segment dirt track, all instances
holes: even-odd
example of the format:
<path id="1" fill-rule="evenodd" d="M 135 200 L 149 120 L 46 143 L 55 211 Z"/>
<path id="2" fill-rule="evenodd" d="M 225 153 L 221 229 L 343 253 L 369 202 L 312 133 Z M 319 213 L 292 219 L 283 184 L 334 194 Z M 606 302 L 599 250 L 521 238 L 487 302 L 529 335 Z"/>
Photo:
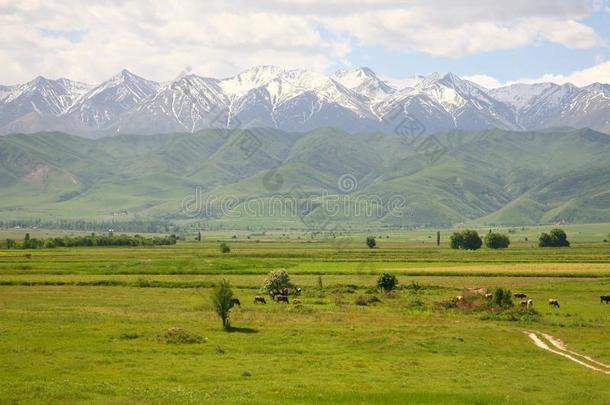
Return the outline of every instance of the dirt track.
<path id="1" fill-rule="evenodd" d="M 560 340 L 548 334 L 536 331 L 524 331 L 537 347 L 538 347 L 566 358 L 576 363 L 595 371 L 610 375 L 610 365 L 595 360 L 588 356 L 567 349 L 566 344 Z"/>

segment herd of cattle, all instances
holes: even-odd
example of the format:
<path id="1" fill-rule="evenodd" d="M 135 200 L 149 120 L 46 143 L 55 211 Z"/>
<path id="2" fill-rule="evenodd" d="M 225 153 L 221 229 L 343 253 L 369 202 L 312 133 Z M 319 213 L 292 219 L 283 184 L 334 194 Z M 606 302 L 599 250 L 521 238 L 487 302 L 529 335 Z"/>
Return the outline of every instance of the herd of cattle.
<path id="1" fill-rule="evenodd" d="M 272 300 L 278 302 L 278 303 L 283 302 L 287 304 L 290 302 L 289 297 L 290 292 L 288 288 L 284 288 L 280 290 L 271 291 L 269 294 Z M 472 295 L 483 295 L 487 301 L 493 299 L 493 294 L 488 292 L 486 288 L 472 288 L 465 291 Z M 519 303 L 522 308 L 532 308 L 534 303 L 532 299 L 527 299 L 527 295 L 523 293 L 516 293 L 512 296 L 521 300 Z M 554 298 L 548 298 L 548 305 L 553 307 L 560 308 L 560 305 L 558 300 Z M 256 296 L 254 299 L 254 304 L 267 304 L 264 296 Z M 610 304 L 610 295 L 602 295 L 599 302 L 603 303 Z M 302 292 L 301 288 L 296 288 L 292 291 L 295 296 L 300 296 Z M 232 303 L 234 305 L 242 306 L 238 298 L 233 298 Z M 302 304 L 301 299 L 296 298 L 291 302 L 295 305 L 299 305 Z M 457 302 L 463 302 L 464 298 L 463 294 L 456 297 Z"/>
<path id="2" fill-rule="evenodd" d="M 519 303 L 522 308 L 532 308 L 534 303 L 532 299 L 526 299 L 527 295 L 524 293 L 516 293 L 512 296 L 521 300 Z M 493 298 L 493 294 L 488 292 L 486 288 L 473 288 L 465 290 L 470 294 L 473 295 L 483 295 L 485 299 L 490 300 Z M 548 305 L 553 307 L 560 308 L 560 305 L 558 300 L 554 298 L 548 298 Z M 601 295 L 600 298 L 600 303 L 606 303 L 610 304 L 610 295 Z M 457 302 L 462 302 L 465 296 L 461 295 L 456 297 Z"/>

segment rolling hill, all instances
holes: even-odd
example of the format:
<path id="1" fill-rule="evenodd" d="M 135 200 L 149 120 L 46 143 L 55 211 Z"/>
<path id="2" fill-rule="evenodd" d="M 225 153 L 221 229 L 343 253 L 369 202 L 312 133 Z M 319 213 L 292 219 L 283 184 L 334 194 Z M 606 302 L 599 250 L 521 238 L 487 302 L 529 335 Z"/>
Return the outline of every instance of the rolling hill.
<path id="1" fill-rule="evenodd" d="M 413 139 L 381 132 L 350 133 L 324 127 L 307 132 L 287 132 L 269 128 L 246 130 L 204 130 L 199 132 L 144 136 L 122 135 L 92 140 L 56 132 L 0 136 L 0 219 L 57 218 L 80 218 L 93 220 L 126 219 L 166 220 L 180 222 L 197 222 L 239 228 L 248 226 L 309 228 L 327 230 L 338 226 L 357 228 L 385 226 L 391 227 L 432 225 L 445 226 L 471 222 L 513 225 L 566 222 L 575 223 L 610 221 L 610 136 L 593 130 L 564 128 L 529 131 L 488 130 L 471 132 L 453 131 Z M 430 155 L 428 145 L 436 145 L 436 153 Z"/>

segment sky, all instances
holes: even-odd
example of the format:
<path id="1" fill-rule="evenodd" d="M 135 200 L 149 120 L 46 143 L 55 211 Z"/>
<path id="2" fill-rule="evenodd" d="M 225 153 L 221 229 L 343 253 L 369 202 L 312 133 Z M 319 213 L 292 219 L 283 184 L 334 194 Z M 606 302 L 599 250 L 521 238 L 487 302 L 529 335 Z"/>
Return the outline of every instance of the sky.
<path id="1" fill-rule="evenodd" d="M 547 81 L 585 85 L 595 82 L 610 83 L 610 0 L 455 0 L 451 1 L 431 0 L 398 1 L 394 0 L 205 0 L 138 0 L 134 1 L 106 0 L 79 1 L 71 0 L 0 0 L 0 83 L 6 85 L 26 82 L 40 75 L 52 79 L 63 77 L 90 83 L 102 82 L 125 68 L 138 75 L 157 81 L 171 80 L 187 71 L 204 76 L 223 78 L 257 65 L 277 65 L 286 68 L 303 68 L 331 74 L 337 70 L 366 66 L 398 85 L 413 75 L 451 72 L 488 87 L 497 87 L 515 82 L 534 82 Z"/>

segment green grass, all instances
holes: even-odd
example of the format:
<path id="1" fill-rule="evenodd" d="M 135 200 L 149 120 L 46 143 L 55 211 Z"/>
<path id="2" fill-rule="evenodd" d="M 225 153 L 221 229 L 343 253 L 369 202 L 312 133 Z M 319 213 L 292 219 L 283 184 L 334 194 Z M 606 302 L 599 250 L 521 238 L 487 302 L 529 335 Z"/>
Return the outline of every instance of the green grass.
<path id="1" fill-rule="evenodd" d="M 539 249 L 524 245 L 501 251 L 460 252 L 391 238 L 378 241 L 378 250 L 352 246 L 338 251 L 331 241 L 305 242 L 268 234 L 260 241 L 226 238 L 232 249 L 231 254 L 220 254 L 216 240 L 155 248 L 90 248 L 0 251 L 0 402 L 41 403 L 296 403 L 547 404 L 610 404 L 610 378 L 535 347 L 523 330 L 540 330 L 564 340 L 571 349 L 610 364 L 610 305 L 599 304 L 599 295 L 610 293 L 610 254 L 607 244 L 579 243 L 568 249 Z M 463 288 L 500 286 L 528 294 L 540 314 L 539 320 L 514 322 L 490 319 L 483 313 L 440 308 L 437 303 L 460 294 Z M 302 307 L 282 304 L 253 305 L 265 272 L 279 266 L 287 267 L 294 282 L 303 287 Z M 208 301 L 210 288 L 221 279 L 230 280 L 243 306 L 232 311 L 233 332 L 224 332 Z M 365 306 L 355 305 L 356 296 L 370 294 L 378 273 L 388 270 L 395 272 L 404 288 L 414 281 L 425 287 L 418 293 L 401 287 L 392 298 L 376 293 L 382 302 Z M 168 343 L 165 334 L 171 327 L 181 327 L 200 343 L 184 344 Z M 562 308 L 548 308 L 547 298 L 558 298 Z M 322 277 L 323 289 L 318 288 L 318 275 Z"/>

